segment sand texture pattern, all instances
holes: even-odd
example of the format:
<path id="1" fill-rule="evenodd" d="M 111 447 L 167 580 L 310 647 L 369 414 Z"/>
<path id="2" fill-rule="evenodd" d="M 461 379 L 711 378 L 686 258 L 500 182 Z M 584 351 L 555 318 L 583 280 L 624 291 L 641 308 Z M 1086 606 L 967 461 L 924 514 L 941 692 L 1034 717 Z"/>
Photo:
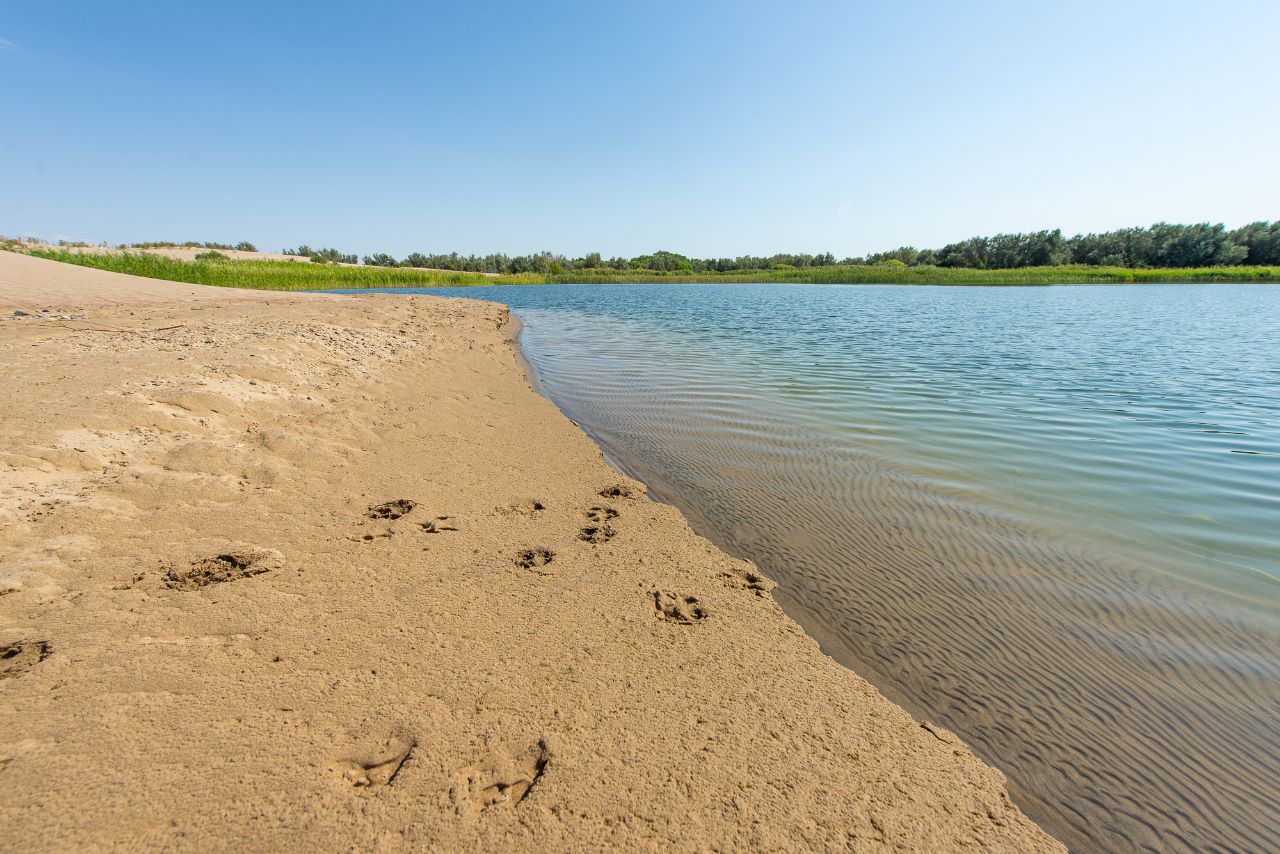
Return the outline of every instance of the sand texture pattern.
<path id="1" fill-rule="evenodd" d="M 694 534 L 675 508 L 646 499 L 643 485 L 620 476 L 576 427 L 528 387 L 504 332 L 505 308 L 468 300 L 249 294 L 140 280 L 0 252 L 0 304 L 30 313 L 0 324 L 0 851 L 113 850 L 885 850 L 1062 850 L 1008 801 L 1004 779 L 944 728 L 917 721 L 825 655 L 774 603 L 769 580 Z"/>

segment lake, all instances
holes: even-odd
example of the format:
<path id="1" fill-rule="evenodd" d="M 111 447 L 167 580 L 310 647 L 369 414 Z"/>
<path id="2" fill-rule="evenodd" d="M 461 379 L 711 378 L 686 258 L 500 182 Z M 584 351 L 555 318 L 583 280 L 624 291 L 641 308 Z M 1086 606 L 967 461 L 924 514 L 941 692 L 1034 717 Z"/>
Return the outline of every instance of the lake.
<path id="1" fill-rule="evenodd" d="M 1074 848 L 1085 850 L 1273 850 L 1280 846 L 1280 375 L 1280 287 L 1252 285 L 977 287 L 640 284 L 488 287 L 418 291 L 496 300 L 510 305 L 524 322 L 520 344 L 545 394 L 597 441 L 616 465 L 648 483 L 655 497 L 678 505 L 700 532 L 780 581 L 779 601 L 826 649 L 917 715 L 951 728 L 1008 776 L 1018 805 Z"/>

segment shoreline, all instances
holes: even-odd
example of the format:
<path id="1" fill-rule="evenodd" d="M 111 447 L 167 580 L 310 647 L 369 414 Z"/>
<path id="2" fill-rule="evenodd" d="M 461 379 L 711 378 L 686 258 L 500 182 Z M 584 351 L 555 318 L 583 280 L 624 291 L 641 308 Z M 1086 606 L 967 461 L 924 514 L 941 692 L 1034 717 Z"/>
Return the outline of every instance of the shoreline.
<path id="1" fill-rule="evenodd" d="M 531 388 L 554 405 L 595 443 L 608 463 L 624 475 L 645 484 L 650 498 L 673 507 L 685 518 L 693 531 L 713 544 L 716 548 L 737 559 L 752 562 L 706 515 L 690 502 L 681 498 L 678 491 L 667 484 L 656 470 L 640 471 L 638 466 L 629 464 L 608 448 L 605 437 L 583 426 L 567 412 L 549 395 L 523 351 L 517 334 L 510 339 L 521 366 L 528 376 Z M 822 653 L 849 671 L 868 681 L 887 699 L 921 722 L 929 719 L 928 709 L 911 697 L 859 655 L 801 598 L 789 592 L 787 587 L 779 585 L 770 592 L 784 613 L 800 627 L 818 646 Z M 1072 850 L 1089 850 L 1093 843 L 1069 824 L 1060 813 L 1027 788 L 1016 784 L 1006 776 L 1006 787 L 1015 804 L 1035 822 Z M 523 324 L 512 311 L 512 323 L 522 332 Z M 997 767 L 992 759 L 980 757 L 985 762 Z"/>
<path id="2" fill-rule="evenodd" d="M 293 295 L 175 285 L 0 253 L 0 308 L 33 314 L 0 323 L 1 379 L 15 405 L 0 417 L 6 439 L 0 493 L 0 642 L 19 651 L 5 659 L 0 766 L 6 785 L 0 836 L 23 849 L 380 848 L 783 848 L 1063 850 L 1009 801 L 1003 777 L 943 728 L 919 721 L 827 655 L 772 599 L 769 582 L 695 533 L 676 507 L 644 499 L 644 487 L 615 470 L 592 440 L 535 389 L 536 373 L 522 363 L 507 310 L 486 302 L 428 297 Z"/>
<path id="3" fill-rule="evenodd" d="M 510 323 L 517 331 L 509 337 L 517 359 L 528 380 L 531 389 L 554 404 L 568 420 L 584 432 L 597 445 L 607 463 L 624 475 L 645 484 L 649 498 L 675 508 L 686 520 L 693 531 L 733 558 L 751 562 L 696 506 L 680 498 L 678 491 L 670 488 L 655 471 L 640 471 L 609 450 L 601 436 L 583 426 L 562 409 L 548 393 L 522 349 L 519 338 L 524 325 L 513 311 Z M 921 722 L 928 719 L 928 710 L 864 660 L 801 599 L 780 585 L 771 590 L 771 594 L 783 612 L 801 628 L 818 646 L 821 652 L 846 669 L 871 683 L 887 699 Z M 1005 786 L 1016 806 L 1040 826 L 1072 850 L 1089 850 L 1092 842 L 1077 831 L 1053 808 L 1028 789 L 1015 783 L 1006 776 Z M 991 759 L 980 757 L 983 761 L 997 768 Z"/>

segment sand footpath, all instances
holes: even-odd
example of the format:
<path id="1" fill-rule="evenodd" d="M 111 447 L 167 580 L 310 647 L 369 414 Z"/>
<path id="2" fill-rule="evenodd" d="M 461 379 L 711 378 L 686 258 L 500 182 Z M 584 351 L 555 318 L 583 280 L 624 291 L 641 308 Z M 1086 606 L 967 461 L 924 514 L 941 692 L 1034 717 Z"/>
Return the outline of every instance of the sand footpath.
<path id="1" fill-rule="evenodd" d="M 1003 779 L 944 728 L 920 723 L 826 656 L 773 601 L 770 582 L 693 533 L 681 515 L 611 468 L 587 437 L 527 385 L 505 333 L 506 309 L 477 301 L 377 295 L 348 297 L 223 290 L 145 280 L 0 252 L 0 420 L 0 850 L 658 850 L 1063 850 L 1010 804 Z"/>

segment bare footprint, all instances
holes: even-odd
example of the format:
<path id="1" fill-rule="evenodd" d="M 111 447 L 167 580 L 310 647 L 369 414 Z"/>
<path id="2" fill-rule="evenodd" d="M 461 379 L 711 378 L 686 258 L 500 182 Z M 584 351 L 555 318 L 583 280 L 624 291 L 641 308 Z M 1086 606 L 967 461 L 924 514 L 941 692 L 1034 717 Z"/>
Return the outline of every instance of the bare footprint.
<path id="1" fill-rule="evenodd" d="M 407 499 L 398 499 L 369 507 L 366 516 L 371 519 L 381 519 L 396 520 L 412 512 L 417 505 L 414 501 Z"/>
<path id="2" fill-rule="evenodd" d="M 355 787 L 381 786 L 391 784 L 411 754 L 417 743 L 415 737 L 402 735 L 389 738 L 380 750 L 359 758 L 340 760 L 332 765 L 332 770 Z"/>
<path id="3" fill-rule="evenodd" d="M 0 679 L 15 678 L 29 670 L 49 656 L 52 650 L 46 641 L 21 640 L 7 645 L 0 645 Z"/>
<path id="4" fill-rule="evenodd" d="M 708 615 L 707 611 L 701 605 L 696 597 L 682 595 L 668 591 L 655 590 L 651 592 L 655 607 L 660 617 L 671 622 L 688 625 L 704 620 Z"/>
<path id="5" fill-rule="evenodd" d="M 268 572 L 283 564 L 283 558 L 278 551 L 267 549 L 254 549 L 224 553 L 194 561 L 187 568 L 169 567 L 165 574 L 163 585 L 170 589 L 189 591 L 216 584 L 229 582 Z"/>

